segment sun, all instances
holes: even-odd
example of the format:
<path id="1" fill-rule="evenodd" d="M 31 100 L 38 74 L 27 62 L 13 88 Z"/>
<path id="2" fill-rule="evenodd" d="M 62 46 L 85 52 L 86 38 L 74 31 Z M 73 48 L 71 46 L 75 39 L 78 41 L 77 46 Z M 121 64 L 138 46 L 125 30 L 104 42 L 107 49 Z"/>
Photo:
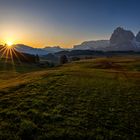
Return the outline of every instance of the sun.
<path id="1" fill-rule="evenodd" d="M 6 43 L 9 47 L 13 45 L 13 42 L 11 41 L 7 41 L 7 43 Z"/>

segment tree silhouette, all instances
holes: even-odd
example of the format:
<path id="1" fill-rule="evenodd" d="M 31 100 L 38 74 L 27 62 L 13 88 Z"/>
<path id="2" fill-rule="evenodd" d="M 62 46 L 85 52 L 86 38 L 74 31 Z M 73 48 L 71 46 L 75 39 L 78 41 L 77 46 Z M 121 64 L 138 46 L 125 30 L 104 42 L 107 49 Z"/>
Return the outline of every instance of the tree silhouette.
<path id="1" fill-rule="evenodd" d="M 60 58 L 60 64 L 64 64 L 68 62 L 68 59 L 66 55 L 61 55 Z"/>
<path id="2" fill-rule="evenodd" d="M 40 60 L 39 56 L 38 55 L 37 53 L 36 58 L 36 59 L 37 64 Z"/>

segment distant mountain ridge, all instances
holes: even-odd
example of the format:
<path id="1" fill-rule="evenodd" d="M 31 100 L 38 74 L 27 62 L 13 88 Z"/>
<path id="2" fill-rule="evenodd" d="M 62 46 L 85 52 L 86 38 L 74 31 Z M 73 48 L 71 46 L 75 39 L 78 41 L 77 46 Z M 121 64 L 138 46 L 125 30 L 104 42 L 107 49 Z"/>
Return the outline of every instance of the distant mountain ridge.
<path id="1" fill-rule="evenodd" d="M 115 29 L 110 38 L 110 40 L 103 40 L 93 41 L 89 41 L 83 42 L 83 43 L 79 45 L 75 45 L 74 48 L 76 50 L 93 50 L 110 51 L 140 51 L 140 31 L 136 36 L 135 38 L 135 35 L 131 31 L 123 29 L 124 28 L 119 27 Z"/>
<path id="2" fill-rule="evenodd" d="M 60 51 L 64 51 L 66 49 L 64 49 L 59 46 L 57 46 L 51 47 L 48 46 L 42 49 L 46 51 L 49 53 L 55 53 Z"/>
<path id="3" fill-rule="evenodd" d="M 134 33 L 132 31 L 126 30 L 121 27 L 117 27 L 111 35 L 110 39 L 108 40 L 101 40 L 85 41 L 82 43 L 78 45 L 74 45 L 73 48 L 69 49 L 63 48 L 59 46 L 56 46 L 52 47 L 48 46 L 43 48 L 33 48 L 33 47 L 22 44 L 18 44 L 14 45 L 15 49 L 20 52 L 36 55 L 36 54 L 41 56 L 42 55 L 46 55 L 50 53 L 55 53 L 63 51 L 81 50 L 85 50 L 102 51 L 140 51 L 140 30 L 135 37 Z"/>
<path id="4" fill-rule="evenodd" d="M 20 52 L 27 53 L 35 55 L 45 55 L 49 53 L 55 53 L 61 51 L 62 51 L 66 50 L 58 46 L 51 47 L 39 48 L 33 48 L 33 47 L 22 44 L 15 44 L 17 45 L 13 45 L 13 46 L 16 50 Z"/>
<path id="5" fill-rule="evenodd" d="M 13 45 L 13 46 L 16 50 L 20 52 L 27 53 L 35 55 L 37 54 L 38 55 L 44 55 L 48 54 L 48 52 L 42 49 L 36 48 L 31 47 L 23 44 L 15 44 L 17 45 Z"/>
<path id="6" fill-rule="evenodd" d="M 0 58 L 3 58 L 7 60 L 16 61 L 22 63 L 20 62 L 31 63 L 38 63 L 39 62 L 39 58 L 38 55 L 35 55 L 27 53 L 20 52 L 18 51 L 14 48 L 13 48 L 9 50 L 6 45 L 2 46 L 4 45 L 0 45 Z"/>
<path id="7" fill-rule="evenodd" d="M 86 41 L 82 43 L 79 45 L 75 45 L 73 49 L 76 50 L 95 50 L 96 49 L 97 50 L 104 49 L 104 48 L 109 46 L 110 43 L 109 40 L 98 40 L 96 41 Z"/>

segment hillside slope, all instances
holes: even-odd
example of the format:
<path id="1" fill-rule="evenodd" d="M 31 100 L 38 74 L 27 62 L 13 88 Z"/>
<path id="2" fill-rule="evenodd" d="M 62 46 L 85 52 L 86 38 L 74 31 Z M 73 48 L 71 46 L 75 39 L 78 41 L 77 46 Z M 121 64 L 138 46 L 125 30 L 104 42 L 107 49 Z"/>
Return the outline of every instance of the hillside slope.
<path id="1" fill-rule="evenodd" d="M 35 72 L 21 74 L 8 80 L 5 79 L 5 84 L 9 82 L 8 86 L 3 87 L 0 83 L 0 137 L 1 140 L 7 139 L 10 140 L 26 140 L 28 139 L 33 140 L 56 139 L 54 138 L 65 139 L 105 139 L 109 140 L 114 139 L 118 140 L 119 139 L 138 139 L 139 124 L 140 120 L 138 116 L 140 105 L 139 106 L 140 97 L 139 93 L 140 89 L 139 85 L 140 79 L 140 63 L 139 59 L 131 58 L 126 59 L 118 58 L 111 58 L 107 59 L 85 60 L 69 64 L 53 69 Z M 18 85 L 13 83 L 18 81 Z"/>

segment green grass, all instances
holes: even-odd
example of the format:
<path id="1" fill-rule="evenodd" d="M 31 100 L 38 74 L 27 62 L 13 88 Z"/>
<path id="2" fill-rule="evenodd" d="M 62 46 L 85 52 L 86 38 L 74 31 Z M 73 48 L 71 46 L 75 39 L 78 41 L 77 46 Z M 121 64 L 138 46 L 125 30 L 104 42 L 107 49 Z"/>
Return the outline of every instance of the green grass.
<path id="1" fill-rule="evenodd" d="M 29 139 L 32 140 L 61 139 L 82 139 L 111 140 L 135 140 L 139 139 L 140 119 L 139 120 L 140 106 L 140 85 L 139 87 L 140 79 L 140 73 L 138 67 L 140 66 L 140 62 L 138 58 L 129 58 L 129 60 L 125 58 L 111 58 L 107 59 L 101 58 L 103 59 L 89 60 L 85 60 L 67 64 L 61 67 L 46 70 L 27 73 L 17 73 L 18 75 L 9 79 L 2 79 L 0 86 L 0 140 L 25 140 Z M 104 61 L 113 62 L 121 67 L 115 67 L 105 68 L 100 66 L 100 64 L 105 65 Z"/>

